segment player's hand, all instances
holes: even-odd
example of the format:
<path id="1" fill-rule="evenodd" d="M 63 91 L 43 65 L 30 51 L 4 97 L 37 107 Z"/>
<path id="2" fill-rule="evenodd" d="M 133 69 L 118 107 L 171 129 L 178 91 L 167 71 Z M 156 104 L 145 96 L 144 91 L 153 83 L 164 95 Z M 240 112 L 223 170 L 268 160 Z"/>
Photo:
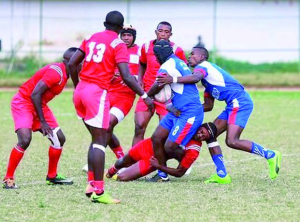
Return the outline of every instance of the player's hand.
<path id="1" fill-rule="evenodd" d="M 171 104 L 167 104 L 166 107 L 166 109 L 177 117 L 179 117 L 181 115 L 181 111 L 176 108 Z"/>
<path id="2" fill-rule="evenodd" d="M 48 135 L 49 136 L 53 136 L 53 133 L 51 128 L 46 121 L 42 121 L 41 124 L 41 131 L 43 135 L 44 136 Z"/>
<path id="3" fill-rule="evenodd" d="M 152 99 L 148 96 L 146 97 L 148 98 L 143 99 L 146 105 L 148 106 L 148 110 L 152 112 L 154 111 L 154 104 Z"/>
<path id="4" fill-rule="evenodd" d="M 173 83 L 173 79 L 170 75 L 166 74 L 163 74 L 159 75 L 156 77 L 156 81 L 159 85 L 160 86 L 164 86 L 164 85 Z"/>
<path id="5" fill-rule="evenodd" d="M 150 158 L 150 163 L 152 167 L 157 168 L 159 168 L 160 165 L 157 159 L 153 156 Z"/>

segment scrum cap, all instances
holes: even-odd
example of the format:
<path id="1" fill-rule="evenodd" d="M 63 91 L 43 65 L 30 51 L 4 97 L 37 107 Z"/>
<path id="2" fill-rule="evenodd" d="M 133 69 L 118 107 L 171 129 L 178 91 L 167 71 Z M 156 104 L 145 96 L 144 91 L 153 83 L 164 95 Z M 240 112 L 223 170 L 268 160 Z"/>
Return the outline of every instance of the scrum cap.
<path id="1" fill-rule="evenodd" d="M 173 54 L 173 49 L 169 41 L 163 40 L 164 39 L 157 41 L 154 46 L 154 50 L 153 48 L 154 53 L 158 60 L 160 64 L 162 64 L 166 61 L 169 56 Z"/>
<path id="2" fill-rule="evenodd" d="M 136 37 L 136 33 L 137 33 L 135 28 L 130 24 L 126 24 L 122 27 L 124 28 L 120 31 L 120 35 L 122 35 L 124 33 L 129 33 L 133 35 L 133 41 L 132 45 L 134 44 Z"/>

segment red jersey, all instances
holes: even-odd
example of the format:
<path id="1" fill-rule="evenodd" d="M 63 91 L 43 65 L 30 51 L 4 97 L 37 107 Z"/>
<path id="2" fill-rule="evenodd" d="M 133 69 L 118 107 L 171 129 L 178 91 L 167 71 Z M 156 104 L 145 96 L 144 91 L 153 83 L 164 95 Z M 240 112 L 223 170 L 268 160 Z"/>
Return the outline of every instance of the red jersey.
<path id="1" fill-rule="evenodd" d="M 19 91 L 22 96 L 26 99 L 30 100 L 31 102 L 31 95 L 38 82 L 41 80 L 50 88 L 43 94 L 42 99 L 42 106 L 44 106 L 45 105 L 57 95 L 59 95 L 67 83 L 68 77 L 66 73 L 66 68 L 64 64 L 65 63 L 53 63 L 44 67 L 38 71 L 27 81 L 20 87 Z"/>
<path id="2" fill-rule="evenodd" d="M 113 77 L 115 68 L 117 63 L 128 62 L 127 49 L 126 45 L 122 40 L 118 38 L 118 34 L 115 32 L 110 30 L 106 30 L 94 34 L 83 41 L 80 47 L 81 50 L 85 53 L 85 57 L 82 69 L 79 75 L 80 79 L 84 81 L 98 85 L 100 88 L 108 90 L 110 83 L 110 81 Z"/>
<path id="3" fill-rule="evenodd" d="M 122 78 L 118 69 L 117 67 L 115 70 L 114 76 L 111 80 L 111 84 L 110 87 L 109 92 L 118 92 L 123 94 L 124 93 L 135 94 L 124 82 Z M 136 44 L 129 48 L 127 48 L 127 52 L 129 57 L 129 64 L 128 62 L 130 73 L 137 78 L 139 66 L 139 59 L 140 55 L 139 48 Z"/>
<path id="4" fill-rule="evenodd" d="M 156 40 L 151 40 L 150 42 L 143 44 L 142 48 L 141 49 L 141 53 L 140 62 L 146 64 L 146 70 L 143 78 L 144 86 L 145 91 L 148 91 L 151 87 L 152 85 L 155 81 L 157 73 L 160 67 L 160 65 L 156 59 L 153 49 Z M 173 48 L 174 54 L 182 60 L 187 63 L 187 61 L 183 50 L 172 42 L 171 43 L 171 44 Z"/>

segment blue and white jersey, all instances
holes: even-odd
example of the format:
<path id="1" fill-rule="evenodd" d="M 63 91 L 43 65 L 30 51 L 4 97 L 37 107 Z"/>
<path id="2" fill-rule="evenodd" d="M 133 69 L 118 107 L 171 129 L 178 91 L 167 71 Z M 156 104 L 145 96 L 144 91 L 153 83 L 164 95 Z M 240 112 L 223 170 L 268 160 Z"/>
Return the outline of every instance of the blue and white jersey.
<path id="1" fill-rule="evenodd" d="M 203 73 L 204 77 L 201 81 L 203 86 L 205 87 L 205 92 L 203 93 L 207 94 L 207 93 L 214 98 L 220 101 L 226 101 L 227 105 L 231 103 L 233 99 L 237 98 L 243 91 L 244 93 L 244 87 L 236 80 L 229 74 L 224 70 L 219 67 L 215 64 L 205 61 L 196 66 L 194 70 L 194 72 L 199 72 Z"/>
<path id="2" fill-rule="evenodd" d="M 172 91 L 173 94 L 172 101 L 173 106 L 182 111 L 186 108 L 191 105 L 202 106 L 200 99 L 199 92 L 197 88 L 196 84 L 189 84 L 173 83 L 171 84 L 170 84 Z M 173 54 L 169 58 L 166 62 L 162 64 L 158 72 L 158 75 L 165 73 L 166 73 L 173 77 L 179 77 L 183 76 L 190 75 L 192 74 L 189 68 L 184 61 L 180 60 L 177 56 Z"/>

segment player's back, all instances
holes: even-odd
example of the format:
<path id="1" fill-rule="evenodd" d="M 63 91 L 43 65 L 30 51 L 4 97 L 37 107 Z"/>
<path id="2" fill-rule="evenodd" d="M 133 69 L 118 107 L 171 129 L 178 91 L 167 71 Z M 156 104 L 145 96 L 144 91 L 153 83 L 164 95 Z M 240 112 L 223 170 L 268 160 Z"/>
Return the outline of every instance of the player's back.
<path id="1" fill-rule="evenodd" d="M 85 57 L 82 69 L 79 75 L 81 80 L 95 84 L 102 88 L 107 90 L 109 87 L 109 83 L 113 76 L 116 65 L 121 62 L 128 62 L 127 54 L 127 50 L 126 46 L 124 42 L 118 38 L 118 34 L 115 32 L 110 30 L 106 30 L 101 32 L 96 33 L 84 40 L 80 48 L 85 54 Z"/>
<path id="2" fill-rule="evenodd" d="M 67 83 L 68 77 L 65 70 L 66 70 L 65 65 L 62 63 L 54 63 L 47 65 L 39 70 L 28 80 L 20 87 L 19 91 L 22 96 L 26 99 L 31 100 L 31 95 L 37 84 L 41 79 L 49 88 L 43 95 L 42 100 L 43 105 L 50 101 L 52 99 L 62 91 Z"/>
<path id="3" fill-rule="evenodd" d="M 241 92 L 245 91 L 243 87 L 240 83 L 224 70 L 215 64 L 205 61 L 195 67 L 194 72 L 198 70 L 199 70 L 203 73 L 204 77 L 201 81 L 203 86 L 207 89 L 204 90 L 209 93 L 211 95 L 216 99 L 221 101 L 226 100 L 224 101 L 229 102 Z"/>
<path id="4" fill-rule="evenodd" d="M 170 84 L 173 94 L 172 101 L 173 105 L 178 109 L 182 111 L 186 110 L 190 106 L 201 106 L 200 98 L 198 89 L 197 88 L 196 84 L 189 84 L 173 83 L 171 84 Z M 159 71 L 159 74 L 167 73 L 173 77 L 178 77 L 182 76 L 191 75 L 191 71 L 190 70 L 184 61 L 180 59 L 175 55 L 173 54 L 161 67 Z"/>

